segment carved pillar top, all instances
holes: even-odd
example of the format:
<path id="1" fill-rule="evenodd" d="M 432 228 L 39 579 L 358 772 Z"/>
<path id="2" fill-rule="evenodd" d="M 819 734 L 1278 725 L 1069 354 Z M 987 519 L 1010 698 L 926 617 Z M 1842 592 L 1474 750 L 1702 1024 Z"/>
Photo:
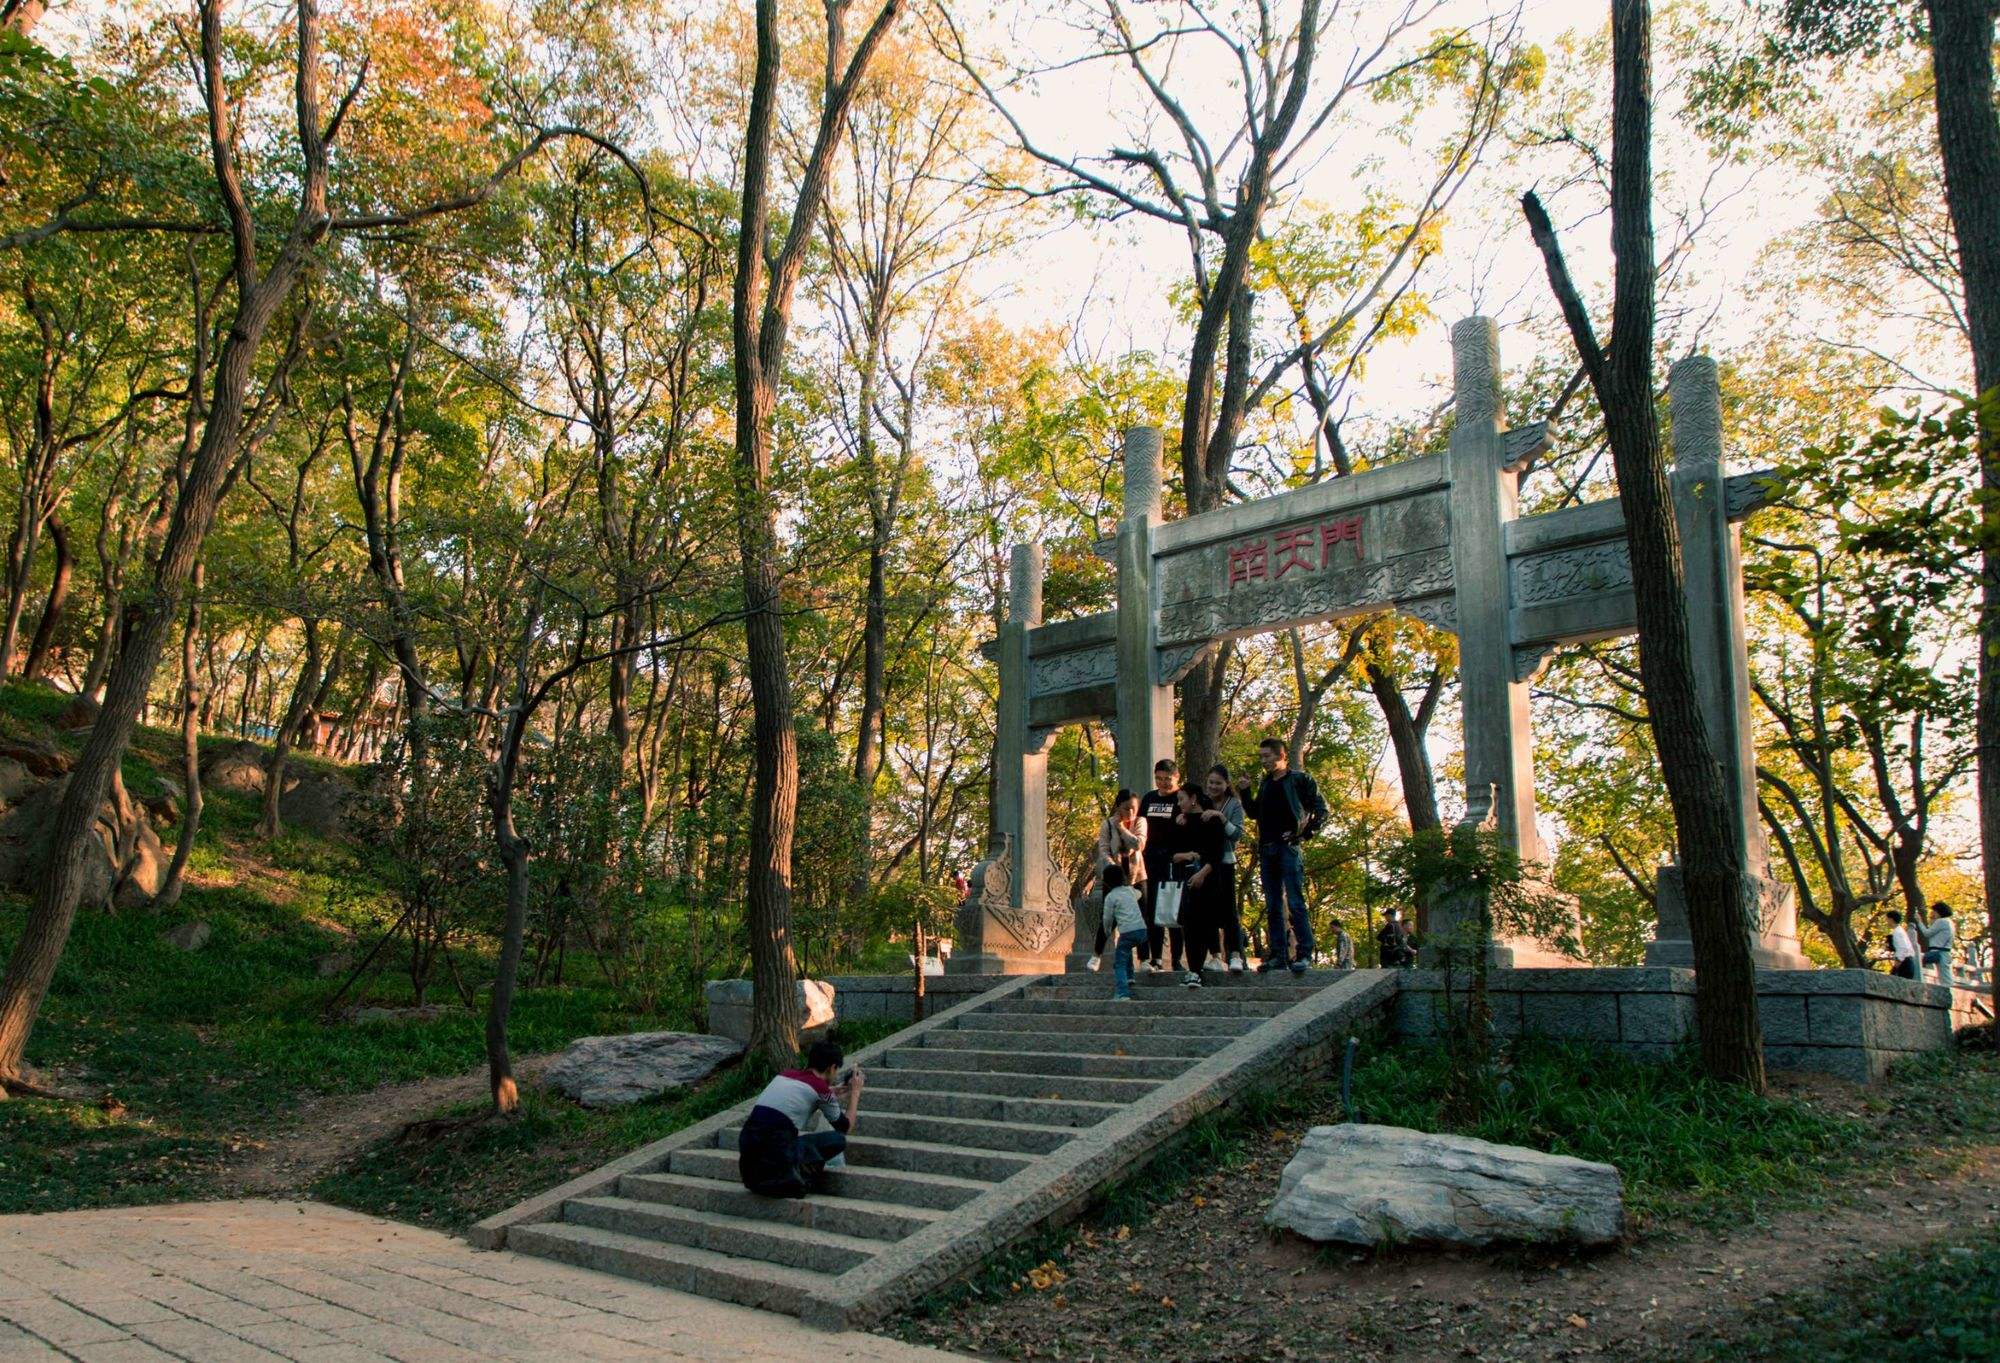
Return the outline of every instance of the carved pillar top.
<path id="1" fill-rule="evenodd" d="M 1010 566 L 1008 617 L 1010 622 L 1032 628 L 1042 624 L 1045 551 L 1040 543 L 1013 545 Z"/>
<path id="2" fill-rule="evenodd" d="M 1718 369 L 1712 356 L 1696 355 L 1681 359 L 1670 370 L 1670 408 L 1672 424 L 1672 446 L 1677 469 L 1698 476 L 1718 472 L 1724 456 Z"/>
<path id="3" fill-rule="evenodd" d="M 1489 318 L 1475 316 L 1457 323 L 1452 330 L 1454 358 L 1455 408 L 1457 422 L 1460 427 L 1497 428 L 1501 413 L 1499 344 L 1496 323 Z"/>
<path id="4" fill-rule="evenodd" d="M 1124 518 L 1158 522 L 1162 513 L 1162 437 L 1159 428 L 1148 426 L 1134 426 L 1123 432 L 1124 484 Z"/>

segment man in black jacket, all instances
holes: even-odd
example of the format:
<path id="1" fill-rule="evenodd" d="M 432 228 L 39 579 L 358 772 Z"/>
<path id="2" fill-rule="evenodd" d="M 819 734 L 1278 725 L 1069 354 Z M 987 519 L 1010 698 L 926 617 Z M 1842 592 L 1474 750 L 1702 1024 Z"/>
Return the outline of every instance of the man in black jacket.
<path id="1" fill-rule="evenodd" d="M 1304 974 L 1314 950 L 1314 939 L 1305 904 L 1300 844 L 1314 834 L 1328 815 L 1327 805 L 1309 774 L 1289 768 L 1289 746 L 1283 739 L 1267 738 L 1260 745 L 1259 756 L 1265 775 L 1255 795 L 1247 803 L 1258 826 L 1260 878 L 1266 906 L 1268 951 L 1259 971 L 1266 972 L 1288 966 L 1296 976 Z"/>

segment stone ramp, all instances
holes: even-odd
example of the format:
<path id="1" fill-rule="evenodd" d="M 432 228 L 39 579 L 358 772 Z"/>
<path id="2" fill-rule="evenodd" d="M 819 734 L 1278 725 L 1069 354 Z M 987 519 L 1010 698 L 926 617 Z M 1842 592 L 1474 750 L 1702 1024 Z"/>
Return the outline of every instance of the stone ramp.
<path id="1" fill-rule="evenodd" d="M 1196 1119 L 1258 1082 L 1326 1065 L 1353 1029 L 1388 1010 L 1400 983 L 1392 971 L 1315 971 L 1305 976 L 1214 976 L 1203 990 L 1186 990 L 1167 975 L 1141 976 L 1133 1002 L 1114 1002 L 1109 975 L 1021 976 L 853 1056 L 870 1076 L 844 1171 L 831 1173 L 825 1192 L 800 1200 L 773 1200 L 749 1194 L 737 1181 L 736 1133 L 750 1106 L 745 1103 L 473 1227 L 474 1245 L 516 1250 L 838 1327 L 866 1326 L 1038 1229 L 1067 1221 Z"/>

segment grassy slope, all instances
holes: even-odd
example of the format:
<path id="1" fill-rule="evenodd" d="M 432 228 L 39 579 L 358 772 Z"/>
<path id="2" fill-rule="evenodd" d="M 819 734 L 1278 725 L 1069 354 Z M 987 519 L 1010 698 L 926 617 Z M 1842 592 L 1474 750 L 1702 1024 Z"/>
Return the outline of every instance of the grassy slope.
<path id="1" fill-rule="evenodd" d="M 381 913 L 366 861 L 349 848 L 294 831 L 267 845 L 254 842 L 255 800 L 221 791 L 210 796 L 188 893 L 169 914 L 81 912 L 27 1058 L 95 1103 L 0 1102 L 0 1213 L 166 1201 L 212 1194 L 235 1147 L 282 1129 L 303 1099 L 323 1093 L 361 1093 L 384 1083 L 462 1073 L 482 1062 L 481 1018 L 458 1008 L 425 1022 L 326 1023 L 320 1013 L 341 979 L 318 976 L 321 956 L 373 942 Z M 487 1137 L 495 1158 L 519 1170 L 522 1187 L 537 1181 L 537 1170 L 615 1152 L 694 1117 L 671 1104 L 651 1104 L 622 1115 L 593 1114 L 536 1101 L 519 1130 Z M 587 981 L 562 988 L 523 991 L 515 1006 L 512 1035 L 517 1054 L 554 1050 L 579 1035 L 649 1028 L 686 1029 L 692 1019 L 633 1014 L 606 987 Z M 141 797 L 158 791 L 159 775 L 177 770 L 178 735 L 142 728 L 124 765 L 127 786 Z M 0 688 L 0 726 L 39 736 L 67 701 L 43 687 Z M 378 1159 L 374 1181 L 333 1181 L 325 1191 L 398 1211 L 403 1198 L 380 1191 L 399 1161 Z M 409 981 L 391 970 L 371 978 L 356 1001 L 394 1005 L 410 1001 Z M 169 929 L 191 919 L 210 923 L 214 933 L 202 951 L 183 954 L 162 940 Z M 0 896 L 0 951 L 11 949 L 25 906 L 17 895 Z M 484 979 L 491 960 L 475 951 L 465 964 L 468 979 Z M 433 1002 L 452 997 L 445 981 L 432 986 Z M 404 1152 L 420 1168 L 423 1152 Z"/>

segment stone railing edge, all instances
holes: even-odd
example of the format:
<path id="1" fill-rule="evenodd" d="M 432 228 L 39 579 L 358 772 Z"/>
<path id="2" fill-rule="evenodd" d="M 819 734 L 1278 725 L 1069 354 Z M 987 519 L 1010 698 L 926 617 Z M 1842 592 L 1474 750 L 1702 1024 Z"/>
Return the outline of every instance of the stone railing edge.
<path id="1" fill-rule="evenodd" d="M 1151 1156 L 1162 1139 L 1268 1076 L 1273 1069 L 1306 1048 L 1328 1041 L 1359 1016 L 1388 1006 L 1401 987 L 1395 971 L 1356 971 L 1268 1021 L 1275 1030 L 1257 1029 L 1068 1143 L 1056 1152 L 933 1225 L 901 1241 L 837 1279 L 828 1293 L 809 1298 L 802 1313 L 807 1323 L 834 1329 L 866 1328 L 928 1290 L 951 1280 L 1025 1233 L 1081 1213 L 1096 1189 L 1115 1175 L 1129 1157 L 1126 1148 L 1136 1137 L 1145 1141 L 1144 1154 Z"/>

